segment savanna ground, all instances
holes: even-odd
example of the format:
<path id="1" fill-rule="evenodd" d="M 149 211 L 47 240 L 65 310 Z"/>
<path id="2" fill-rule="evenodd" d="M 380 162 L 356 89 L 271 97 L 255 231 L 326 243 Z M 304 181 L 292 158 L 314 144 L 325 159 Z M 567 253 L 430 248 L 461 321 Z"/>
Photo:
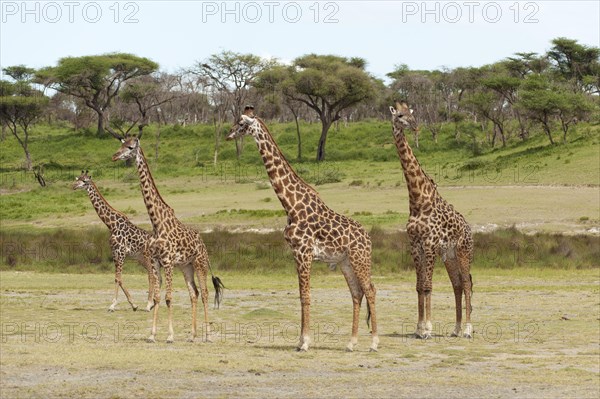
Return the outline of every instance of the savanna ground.
<path id="1" fill-rule="evenodd" d="M 341 273 L 320 271 L 313 279 L 312 328 L 314 342 L 308 353 L 295 353 L 299 326 L 297 288 L 293 274 L 263 274 L 220 273 L 228 288 L 222 308 L 209 311 L 213 327 L 212 342 L 185 342 L 190 331 L 189 302 L 181 277 L 176 280 L 174 315 L 176 343 L 166 344 L 166 311 L 162 306 L 157 344 L 145 343 L 151 321 L 149 312 L 133 312 L 125 301 L 115 313 L 107 313 L 112 274 L 48 274 L 28 272 L 2 272 L 2 368 L 2 397 L 417 397 L 598 398 L 599 389 L 599 270 L 569 271 L 526 268 L 518 270 L 475 270 L 474 339 L 450 338 L 454 314 L 452 293 L 444 271 L 436 272 L 433 298 L 434 338 L 427 341 L 412 339 L 416 312 L 413 273 L 408 271 L 391 276 L 374 276 L 378 292 L 377 310 L 381 340 L 378 353 L 368 352 L 370 338 L 366 324 L 361 320 L 359 345 L 352 354 L 344 351 L 350 333 L 351 300 Z M 141 275 L 127 275 L 126 280 L 138 305 L 145 302 L 146 278 Z"/>
<path id="2" fill-rule="evenodd" d="M 181 220 L 202 231 L 216 273 L 228 287 L 220 310 L 210 310 L 214 342 L 185 342 L 190 331 L 189 299 L 179 271 L 175 278 L 175 344 L 166 344 L 166 307 L 161 303 L 157 344 L 145 343 L 151 324 L 151 314 L 130 309 L 123 296 L 116 312 L 106 312 L 113 294 L 113 267 L 107 243 L 108 235 L 83 192 L 73 192 L 69 185 L 81 169 L 88 168 L 107 200 L 143 227 L 150 228 L 134 170 L 108 161 L 118 145 L 115 141 L 54 128 L 32 136 L 33 159 L 45 164 L 48 187 L 42 188 L 18 167 L 22 154 L 14 141 L 3 142 L 0 154 L 0 397 L 16 397 L 508 397 L 512 398 L 597 397 L 600 393 L 600 182 L 598 126 L 577 126 L 567 144 L 548 146 L 538 137 L 500 149 L 482 148 L 466 139 L 459 143 L 442 137 L 439 144 L 424 140 L 416 156 L 439 185 L 439 192 L 459 210 L 475 228 L 473 321 L 476 335 L 470 340 L 449 337 L 454 321 L 454 297 L 442 264 L 436 266 L 433 300 L 434 338 L 425 342 L 412 338 L 416 320 L 415 278 L 405 233 L 401 231 L 408 217 L 408 195 L 387 122 L 354 123 L 330 135 L 328 163 L 292 162 L 298 173 L 316 187 L 325 201 L 334 209 L 363 223 L 373 238 L 373 279 L 378 290 L 377 308 L 381 341 L 379 353 L 368 353 L 370 339 L 366 323 L 361 320 L 359 345 L 353 353 L 345 352 L 351 324 L 351 298 L 341 273 L 321 264 L 313 265 L 312 318 L 313 343 L 308 353 L 294 352 L 299 332 L 299 299 L 293 259 L 281 235 L 286 220 L 252 145 L 248 143 L 241 163 L 233 162 L 234 146 L 223 146 L 219 166 L 211 166 L 211 127 L 163 130 L 159 159 L 154 159 L 152 135 L 148 134 L 146 149 L 158 188 Z M 124 281 L 141 309 L 145 304 L 147 281 L 139 266 L 130 261 L 125 266 Z M 272 132 L 286 154 L 296 153 L 293 126 L 275 125 Z M 318 128 L 304 125 L 306 144 L 316 142 Z M 308 144 L 305 153 L 315 152 Z"/>

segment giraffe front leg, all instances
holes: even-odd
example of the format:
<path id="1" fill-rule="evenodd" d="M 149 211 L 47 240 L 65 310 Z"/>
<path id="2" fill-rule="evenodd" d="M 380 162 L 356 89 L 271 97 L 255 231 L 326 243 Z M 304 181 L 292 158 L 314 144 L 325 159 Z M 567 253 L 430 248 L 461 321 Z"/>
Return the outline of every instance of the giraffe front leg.
<path id="1" fill-rule="evenodd" d="M 154 274 L 152 269 L 154 268 L 153 264 L 148 254 L 144 254 L 143 265 L 147 271 L 148 283 L 148 290 L 147 305 L 145 311 L 149 312 L 153 309 L 154 305 Z M 160 277 L 160 270 L 158 270 L 159 275 Z"/>
<path id="2" fill-rule="evenodd" d="M 301 330 L 298 348 L 297 351 L 307 351 L 310 344 L 310 337 L 309 333 L 310 329 L 310 274 L 312 259 L 311 255 L 297 254 L 296 257 L 297 269 L 299 281 L 299 285 L 301 308 Z"/>
<path id="3" fill-rule="evenodd" d="M 165 300 L 168 311 L 168 332 L 169 334 L 166 341 L 168 343 L 174 343 L 174 333 L 172 315 L 172 284 L 173 266 L 169 262 L 164 265 L 166 281 L 166 289 Z"/>
<path id="4" fill-rule="evenodd" d="M 113 253 L 112 253 L 115 265 L 115 291 L 112 303 L 111 304 L 108 309 L 108 312 L 114 312 L 116 308 L 118 301 L 118 295 L 121 283 L 121 278 L 122 270 L 124 259 L 124 255 L 117 250 L 113 250 Z"/>
<path id="5" fill-rule="evenodd" d="M 411 242 L 411 253 L 414 262 L 416 274 L 416 288 L 418 299 L 418 320 L 415 332 L 414 334 L 417 339 L 422 339 L 426 338 L 425 331 L 426 331 L 425 320 L 425 307 L 424 284 L 426 278 L 424 256 L 421 243 L 413 239 Z"/>
<path id="6" fill-rule="evenodd" d="M 155 342 L 156 330 L 158 318 L 158 314 L 160 301 L 160 288 L 159 283 L 160 279 L 159 275 L 160 265 L 158 262 L 154 262 L 151 272 L 153 273 L 153 311 L 154 309 L 153 318 L 153 322 L 150 336 L 146 341 L 153 343 Z"/>
<path id="7" fill-rule="evenodd" d="M 434 265 L 435 263 L 435 253 L 432 248 L 426 247 L 424 253 L 424 267 L 421 271 L 421 289 L 420 293 L 422 297 L 419 302 L 420 308 L 420 312 L 424 311 L 424 319 L 421 318 L 423 315 L 420 313 L 422 334 L 421 339 L 430 339 L 432 335 L 431 308 L 432 282 Z M 422 306 L 425 309 L 421 309 Z"/>

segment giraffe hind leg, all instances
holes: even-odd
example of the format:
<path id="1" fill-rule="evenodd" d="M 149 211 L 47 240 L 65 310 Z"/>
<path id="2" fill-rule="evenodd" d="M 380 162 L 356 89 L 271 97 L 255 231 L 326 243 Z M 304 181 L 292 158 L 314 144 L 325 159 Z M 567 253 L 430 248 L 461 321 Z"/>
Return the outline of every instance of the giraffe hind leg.
<path id="1" fill-rule="evenodd" d="M 121 289 L 125 295 L 134 312 L 139 308 L 134 304 L 128 291 L 124 285 L 122 279 L 122 272 L 124 261 L 125 256 L 122 254 L 112 253 L 115 260 L 115 295 L 112 303 L 108 310 L 110 312 L 114 311 L 118 302 L 118 297 L 119 289 Z"/>
<path id="2" fill-rule="evenodd" d="M 206 342 L 212 342 L 212 340 L 208 315 L 208 294 L 207 277 L 209 265 L 208 259 L 205 255 L 198 258 L 195 262 L 195 270 L 198 281 L 200 288 L 199 294 L 201 298 L 203 306 L 204 321 L 203 338 Z M 217 293 L 215 293 L 215 302 L 217 297 Z"/>
<path id="3" fill-rule="evenodd" d="M 460 272 L 458 260 L 455 258 L 445 258 L 444 263 L 452 285 L 454 293 L 455 301 L 456 320 L 454 329 L 451 335 L 452 337 L 456 337 L 460 336 L 461 331 L 462 327 L 462 301 L 463 287 L 461 274 Z"/>
<path id="4" fill-rule="evenodd" d="M 348 259 L 344 261 L 340 263 L 342 272 L 345 278 L 351 293 L 353 304 L 353 310 L 352 333 L 351 338 L 346 347 L 347 351 L 353 351 L 354 347 L 358 342 L 358 332 L 359 316 L 361 304 L 364 294 Z"/>
<path id="5" fill-rule="evenodd" d="M 192 320 L 191 334 L 187 342 L 194 342 L 195 338 L 197 335 L 197 321 L 196 317 L 198 294 L 198 290 L 196 284 L 194 280 L 194 267 L 190 264 L 182 267 L 183 274 L 190 297 L 191 306 Z"/>

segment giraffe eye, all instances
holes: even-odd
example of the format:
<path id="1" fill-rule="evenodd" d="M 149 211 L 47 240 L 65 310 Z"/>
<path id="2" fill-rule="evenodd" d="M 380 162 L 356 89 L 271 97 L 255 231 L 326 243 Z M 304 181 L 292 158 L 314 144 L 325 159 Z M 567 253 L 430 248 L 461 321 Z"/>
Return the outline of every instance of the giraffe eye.
<path id="1" fill-rule="evenodd" d="M 129 151 L 130 150 L 133 150 L 133 147 L 132 146 L 128 146 Z"/>

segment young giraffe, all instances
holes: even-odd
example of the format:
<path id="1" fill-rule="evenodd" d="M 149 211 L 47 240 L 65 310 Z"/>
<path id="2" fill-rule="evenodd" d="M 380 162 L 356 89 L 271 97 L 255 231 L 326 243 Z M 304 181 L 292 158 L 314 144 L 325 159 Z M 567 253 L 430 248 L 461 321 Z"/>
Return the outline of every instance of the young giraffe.
<path id="1" fill-rule="evenodd" d="M 378 341 L 375 302 L 376 290 L 371 281 L 371 241 L 366 231 L 356 221 L 336 213 L 325 205 L 315 190 L 301 179 L 293 170 L 272 137 L 263 121 L 253 115 L 252 107 L 248 106 L 238 123 L 231 128 L 228 140 L 250 134 L 255 139 L 273 188 L 287 214 L 287 226 L 284 231 L 284 236 L 291 248 L 295 259 L 298 273 L 301 308 L 301 332 L 298 351 L 307 351 L 310 343 L 309 330 L 310 300 L 310 273 L 313 260 L 340 264 L 351 293 L 353 304 L 352 336 L 346 350 L 352 351 L 358 340 L 358 317 L 363 296 L 366 296 L 369 315 L 372 325 L 372 338 L 371 351 L 377 351 Z"/>
<path id="2" fill-rule="evenodd" d="M 418 300 L 418 322 L 415 334 L 418 338 L 426 339 L 431 337 L 432 326 L 431 319 L 431 302 L 432 278 L 436 255 L 440 255 L 444 263 L 454 289 L 456 313 L 456 323 L 452 336 L 459 336 L 461 331 L 462 313 L 462 298 L 463 292 L 465 297 L 466 319 L 464 337 L 471 338 L 473 333 L 470 319 L 471 309 L 472 280 L 470 272 L 470 265 L 473 255 L 473 242 L 470 227 L 462 215 L 441 197 L 434 182 L 423 170 L 411 149 L 403 132 L 405 128 L 418 129 L 417 123 L 406 103 L 402 102 L 391 108 L 393 134 L 409 192 L 409 204 L 410 214 L 407 226 L 407 231 L 411 244 L 411 253 L 416 267 Z"/>
<path id="3" fill-rule="evenodd" d="M 101 194 L 87 171 L 82 171 L 81 175 L 77 177 L 73 185 L 73 190 L 82 189 L 86 189 L 91 202 L 99 217 L 110 231 L 110 237 L 109 241 L 115 266 L 115 294 L 111 305 L 108 310 L 113 312 L 117 304 L 117 299 L 120 287 L 122 289 L 134 311 L 138 308 L 133 302 L 128 291 L 125 287 L 122 281 L 122 272 L 124 260 L 128 256 L 134 257 L 147 271 L 149 280 L 148 299 L 146 310 L 150 311 L 153 305 L 153 274 L 151 270 L 151 263 L 147 255 L 144 250 L 151 236 L 151 234 L 130 222 L 127 216 L 111 207 L 111 206 Z"/>
<path id="4" fill-rule="evenodd" d="M 160 265 L 165 270 L 166 290 L 165 298 L 168 310 L 168 334 L 167 343 L 174 343 L 174 334 L 172 322 L 172 278 L 174 266 L 179 266 L 183 273 L 189 293 L 192 307 L 192 330 L 189 341 L 193 342 L 196 336 L 196 308 L 199 294 L 194 278 L 194 272 L 199 282 L 204 311 L 204 318 L 206 329 L 205 339 L 210 341 L 210 335 L 208 317 L 208 305 L 207 272 L 211 269 L 206 248 L 198 232 L 185 226 L 177 219 L 173 210 L 162 198 L 156 187 L 140 144 L 140 137 L 123 137 L 111 131 L 113 135 L 121 140 L 122 144 L 120 148 L 112 157 L 112 161 L 131 159 L 135 158 L 144 200 L 153 228 L 153 233 L 148 248 L 152 260 L 155 264 L 152 270 L 154 274 L 154 309 L 152 330 L 148 342 L 155 342 L 160 296 L 157 273 Z M 219 304 L 222 297 L 223 286 L 220 280 L 213 275 L 212 279 L 215 290 L 215 305 Z"/>

